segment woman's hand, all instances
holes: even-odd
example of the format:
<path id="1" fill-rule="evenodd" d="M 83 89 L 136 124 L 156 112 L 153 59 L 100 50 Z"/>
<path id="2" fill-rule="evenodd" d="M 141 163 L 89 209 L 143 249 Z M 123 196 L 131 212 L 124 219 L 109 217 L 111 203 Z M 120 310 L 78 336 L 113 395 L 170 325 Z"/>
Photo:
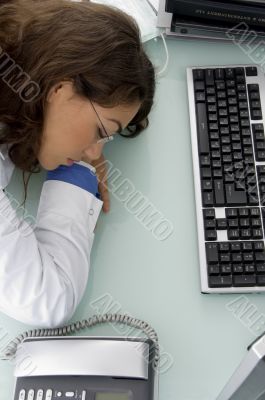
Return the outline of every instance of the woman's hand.
<path id="1" fill-rule="evenodd" d="M 103 210 L 106 214 L 110 209 L 110 201 L 108 188 L 107 179 L 107 170 L 105 161 L 106 161 L 104 156 L 102 153 L 101 156 L 96 160 L 92 161 L 85 157 L 82 158 L 82 161 L 84 161 L 88 163 L 93 166 L 96 170 L 96 174 L 98 178 L 99 186 L 99 191 L 101 198 L 103 202 Z"/>

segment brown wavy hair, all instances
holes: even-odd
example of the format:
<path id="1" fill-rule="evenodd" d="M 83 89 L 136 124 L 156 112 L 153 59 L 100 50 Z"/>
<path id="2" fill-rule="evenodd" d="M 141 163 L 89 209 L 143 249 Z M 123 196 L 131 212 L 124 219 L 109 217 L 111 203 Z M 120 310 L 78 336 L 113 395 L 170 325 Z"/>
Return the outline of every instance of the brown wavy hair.
<path id="1" fill-rule="evenodd" d="M 43 121 L 45 111 L 47 94 L 53 85 L 63 80 L 73 80 L 76 93 L 105 107 L 112 107 L 116 105 L 127 104 L 140 100 L 141 106 L 138 113 L 130 123 L 126 132 L 121 136 L 136 137 L 148 124 L 148 115 L 152 107 L 155 87 L 155 77 L 154 68 L 143 48 L 138 27 L 134 19 L 116 8 L 86 1 L 74 2 L 67 0 L 28 0 L 0 1 L 0 121 L 8 125 L 0 134 L 0 144 L 10 144 L 9 155 L 14 164 L 23 171 L 23 176 L 26 192 L 25 173 L 33 173 L 41 171 L 37 156 L 40 150 Z M 33 83 L 39 90 L 35 97 L 29 100 L 26 96 L 26 89 L 29 82 Z"/>

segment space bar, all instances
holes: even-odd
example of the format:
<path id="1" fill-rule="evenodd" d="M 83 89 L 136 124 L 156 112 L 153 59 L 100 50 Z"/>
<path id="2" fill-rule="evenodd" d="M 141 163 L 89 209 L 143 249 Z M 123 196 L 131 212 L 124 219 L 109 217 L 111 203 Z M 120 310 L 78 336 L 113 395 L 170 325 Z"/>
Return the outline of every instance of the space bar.
<path id="1" fill-rule="evenodd" d="M 198 133 L 199 149 L 200 154 L 209 153 L 209 140 L 208 131 L 207 118 L 206 107 L 205 103 L 197 103 L 196 106 L 197 126 Z"/>

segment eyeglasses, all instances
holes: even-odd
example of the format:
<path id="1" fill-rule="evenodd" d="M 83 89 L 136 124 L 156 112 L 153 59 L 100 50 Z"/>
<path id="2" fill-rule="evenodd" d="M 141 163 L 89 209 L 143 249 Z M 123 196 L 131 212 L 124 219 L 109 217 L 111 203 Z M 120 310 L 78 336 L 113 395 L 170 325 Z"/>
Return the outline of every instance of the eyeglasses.
<path id="1" fill-rule="evenodd" d="M 91 100 L 89 99 L 90 102 L 93 109 L 97 116 L 98 120 L 99 120 L 104 132 L 106 136 L 107 137 L 102 138 L 96 141 L 98 142 L 95 143 L 99 144 L 99 143 L 103 144 L 108 142 L 114 140 L 114 136 L 112 134 L 111 136 L 109 135 L 108 134 L 98 114 L 98 113 L 95 108 Z"/>

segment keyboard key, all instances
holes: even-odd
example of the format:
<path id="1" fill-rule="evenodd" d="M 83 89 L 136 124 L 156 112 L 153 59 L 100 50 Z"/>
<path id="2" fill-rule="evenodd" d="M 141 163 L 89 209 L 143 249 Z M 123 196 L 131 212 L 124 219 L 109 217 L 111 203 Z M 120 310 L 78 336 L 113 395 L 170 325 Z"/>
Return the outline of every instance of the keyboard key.
<path id="1" fill-rule="evenodd" d="M 244 271 L 243 266 L 242 264 L 233 264 L 232 269 L 234 274 L 243 274 Z"/>
<path id="2" fill-rule="evenodd" d="M 247 197 L 245 192 L 243 191 L 236 191 L 235 188 L 234 184 L 225 184 L 226 201 L 226 205 L 232 205 L 230 206 L 237 205 L 246 205 L 247 203 Z"/>
<path id="3" fill-rule="evenodd" d="M 252 227 L 259 228 L 261 227 L 261 222 L 260 218 L 258 219 L 251 219 L 251 223 Z"/>
<path id="4" fill-rule="evenodd" d="M 246 81 L 244 76 L 236 76 L 236 82 L 238 83 L 242 83 L 243 85 Z"/>
<path id="5" fill-rule="evenodd" d="M 216 243 L 207 243 L 205 244 L 206 248 L 206 252 L 207 260 L 208 264 L 214 264 L 218 263 L 219 259 L 218 254 L 218 244 Z"/>
<path id="6" fill-rule="evenodd" d="M 203 212 L 204 218 L 210 219 L 215 218 L 215 209 L 204 209 Z"/>
<path id="7" fill-rule="evenodd" d="M 218 207 L 219 206 L 225 205 L 224 190 L 223 180 L 221 179 L 215 179 L 214 182 L 214 187 L 215 203 Z"/>
<path id="8" fill-rule="evenodd" d="M 264 117 L 262 117 L 262 112 L 260 108 L 260 110 L 252 109 L 251 110 L 251 119 L 254 120 L 260 120 Z"/>
<path id="9" fill-rule="evenodd" d="M 236 86 L 236 84 L 235 80 L 227 80 L 226 82 L 227 88 L 232 88 Z"/>
<path id="10" fill-rule="evenodd" d="M 210 86 L 213 85 L 214 85 L 214 70 L 212 69 L 206 69 L 205 74 L 205 79 L 206 85 Z"/>
<path id="11" fill-rule="evenodd" d="M 217 233 L 215 229 L 207 229 L 205 232 L 205 240 L 207 240 L 212 241 L 217 240 Z"/>
<path id="12" fill-rule="evenodd" d="M 245 273 L 248 274 L 254 274 L 255 272 L 255 268 L 254 264 L 246 264 L 244 265 Z"/>
<path id="13" fill-rule="evenodd" d="M 259 92 L 259 85 L 257 84 L 248 84 L 247 87 L 248 87 L 248 91 L 251 93 L 255 92 Z"/>
<path id="14" fill-rule="evenodd" d="M 209 279 L 209 287 L 213 288 L 217 288 L 220 287 L 220 288 L 224 287 L 228 287 L 232 286 L 232 276 L 230 275 L 226 275 L 224 276 L 210 276 Z"/>
<path id="15" fill-rule="evenodd" d="M 253 238 L 255 239 L 259 239 L 263 238 L 263 234 L 262 229 L 258 228 L 259 229 L 253 229 Z"/>
<path id="16" fill-rule="evenodd" d="M 235 70 L 236 75 L 245 75 L 245 71 L 244 67 L 236 67 Z"/>
<path id="17" fill-rule="evenodd" d="M 252 262 L 254 261 L 254 257 L 253 253 L 243 253 L 243 261 L 247 263 Z"/>
<path id="18" fill-rule="evenodd" d="M 229 242 L 223 242 L 219 243 L 219 248 L 220 252 L 228 252 L 230 248 L 230 246 Z"/>
<path id="19" fill-rule="evenodd" d="M 256 134 L 256 132 L 260 132 L 264 133 L 264 127 L 262 123 L 254 123 L 256 124 L 252 124 L 252 129 Z"/>
<path id="20" fill-rule="evenodd" d="M 217 264 L 213 265 L 209 265 L 208 270 L 209 275 L 219 275 L 220 271 L 219 265 Z"/>
<path id="21" fill-rule="evenodd" d="M 211 113 L 216 113 L 217 109 L 216 105 L 215 104 L 213 105 L 208 105 L 208 112 Z M 207 89 L 207 93 L 208 91 L 210 89 Z"/>
<path id="22" fill-rule="evenodd" d="M 194 81 L 203 80 L 204 80 L 204 70 L 202 69 L 194 69 L 193 72 L 193 77 Z"/>
<path id="23" fill-rule="evenodd" d="M 256 266 L 257 273 L 265 274 L 265 263 L 257 263 Z"/>
<path id="24" fill-rule="evenodd" d="M 221 218 L 216 220 L 216 224 L 217 230 L 226 230 L 227 228 L 227 222 L 225 218 Z"/>
<path id="25" fill-rule="evenodd" d="M 255 258 L 258 263 L 260 261 L 264 262 L 265 260 L 265 253 L 263 252 L 255 252 Z"/>
<path id="26" fill-rule="evenodd" d="M 257 67 L 253 67 L 255 66 L 251 67 L 246 67 L 246 76 L 257 76 Z"/>
<path id="27" fill-rule="evenodd" d="M 257 275 L 257 284 L 260 286 L 265 286 L 265 275 Z"/>
<path id="28" fill-rule="evenodd" d="M 235 286 L 245 287 L 251 286 L 255 286 L 256 284 L 256 276 L 254 275 L 236 275 L 233 277 L 234 285 Z"/>
<path id="29" fill-rule="evenodd" d="M 211 178 L 212 175 L 211 170 L 210 168 L 202 168 L 201 173 L 202 178 L 208 179 L 206 178 Z"/>
<path id="30" fill-rule="evenodd" d="M 231 217 L 228 221 L 228 224 L 229 228 L 238 228 L 239 224 L 238 219 L 231 219 Z"/>
<path id="31" fill-rule="evenodd" d="M 249 212 L 248 209 L 249 208 L 239 208 L 238 211 L 239 216 L 242 217 L 247 217 Z"/>
<path id="32" fill-rule="evenodd" d="M 236 240 L 240 238 L 240 236 L 239 229 L 229 229 L 228 232 L 228 239 L 231 240 Z"/>
<path id="33" fill-rule="evenodd" d="M 252 249 L 252 243 L 250 242 L 243 242 L 242 245 L 242 250 L 245 251 L 251 251 Z"/>
<path id="34" fill-rule="evenodd" d="M 264 251 L 264 242 L 254 242 L 254 250 L 257 251 Z"/>
<path id="35" fill-rule="evenodd" d="M 238 213 L 236 208 L 227 208 L 225 209 L 226 215 L 227 218 L 232 218 L 237 217 Z"/>
<path id="36" fill-rule="evenodd" d="M 197 103 L 199 102 L 203 102 L 204 104 L 205 100 L 205 92 L 196 92 L 195 97 Z"/>
<path id="37" fill-rule="evenodd" d="M 230 253 L 223 253 L 221 254 L 220 255 L 220 262 L 223 263 L 229 263 L 230 261 Z"/>
<path id="38" fill-rule="evenodd" d="M 241 218 L 240 217 L 239 222 L 240 227 L 245 228 L 251 227 L 250 226 L 250 219 L 248 218 Z"/>
<path id="39" fill-rule="evenodd" d="M 241 253 L 236 253 L 232 254 L 232 262 L 235 263 L 241 263 L 242 261 L 242 257 Z"/>
<path id="40" fill-rule="evenodd" d="M 251 208 L 250 211 L 250 215 L 256 217 L 260 216 L 260 212 L 259 208 Z"/>
<path id="41" fill-rule="evenodd" d="M 203 195 L 203 206 L 208 207 L 206 206 L 211 206 L 211 208 L 214 204 L 213 197 L 213 192 L 204 192 Z"/>
<path id="42" fill-rule="evenodd" d="M 224 78 L 224 71 L 226 71 L 222 68 L 218 68 L 216 69 L 215 70 L 215 79 L 218 80 L 223 80 Z"/>
<path id="43" fill-rule="evenodd" d="M 230 275 L 232 271 L 232 267 L 231 264 L 225 264 L 221 265 L 221 273 L 222 275 L 226 275 L 226 274 Z"/>
<path id="44" fill-rule="evenodd" d="M 250 100 L 256 100 L 260 101 L 260 96 L 259 92 L 253 92 L 249 94 Z"/>
<path id="45" fill-rule="evenodd" d="M 236 242 L 232 243 L 231 244 L 231 251 L 234 252 L 239 252 L 241 249 L 241 244 L 239 241 L 238 243 Z"/>
<path id="46" fill-rule="evenodd" d="M 225 73 L 226 79 L 233 79 L 234 77 L 234 69 L 232 68 L 225 68 Z"/>
<path id="47" fill-rule="evenodd" d="M 205 83 L 202 81 L 195 81 L 194 86 L 194 88 L 196 92 L 199 91 L 204 91 L 205 89 Z"/>
<path id="48" fill-rule="evenodd" d="M 216 228 L 216 224 L 215 220 L 211 219 L 208 219 L 207 221 L 206 219 L 204 223 L 205 229 L 214 229 Z"/>
<path id="49" fill-rule="evenodd" d="M 251 230 L 249 229 L 241 229 L 241 230 L 240 234 L 242 239 L 250 239 L 252 235 L 251 234 Z"/>
<path id="50" fill-rule="evenodd" d="M 202 190 L 205 191 L 212 191 L 213 187 L 212 185 L 212 181 L 210 180 L 203 180 L 202 185 Z"/>
<path id="51" fill-rule="evenodd" d="M 197 122 L 198 136 L 199 150 L 201 154 L 208 154 L 210 150 L 209 147 L 209 141 L 208 130 L 207 126 L 208 126 L 207 120 L 206 105 L 203 103 L 199 103 L 195 105 L 197 106 L 196 107 Z"/>

